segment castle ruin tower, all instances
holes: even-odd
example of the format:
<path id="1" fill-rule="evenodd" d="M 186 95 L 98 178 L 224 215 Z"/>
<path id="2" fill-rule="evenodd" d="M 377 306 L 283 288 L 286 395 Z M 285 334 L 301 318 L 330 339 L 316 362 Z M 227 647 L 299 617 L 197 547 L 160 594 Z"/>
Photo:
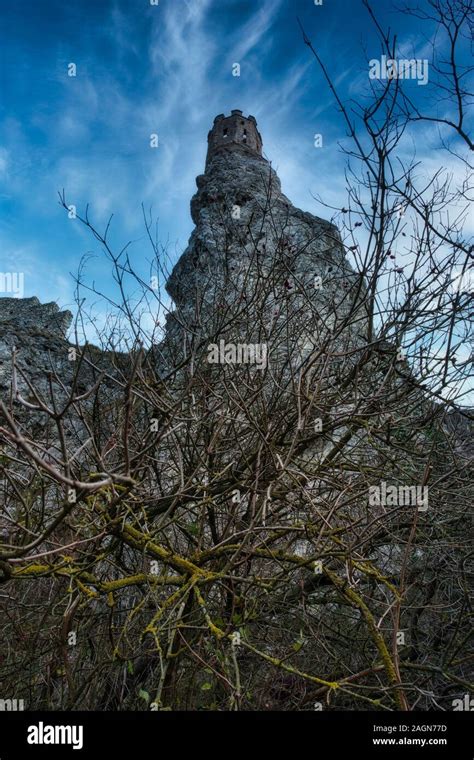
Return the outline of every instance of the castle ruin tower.
<path id="1" fill-rule="evenodd" d="M 223 114 L 219 114 L 214 120 L 214 125 L 208 135 L 208 150 L 206 162 L 206 168 L 212 156 L 222 148 L 230 149 L 237 145 L 247 149 L 261 156 L 262 154 L 262 139 L 257 127 L 257 123 L 255 117 L 250 115 L 246 118 L 241 110 L 234 109 L 228 117 Z"/>
<path id="2" fill-rule="evenodd" d="M 218 114 L 208 135 L 208 147 L 204 174 L 196 177 L 197 191 L 191 201 L 191 215 L 195 225 L 187 247 L 175 265 L 166 286 L 176 308 L 167 321 L 167 342 L 174 356 L 179 357 L 188 340 L 196 342 L 220 333 L 220 324 L 226 320 L 235 326 L 235 339 L 255 340 L 258 325 L 269 324 L 273 317 L 288 321 L 298 314 L 305 314 L 306 326 L 298 325 L 300 336 L 294 342 L 305 353 L 313 348 L 313 336 L 336 329 L 351 306 L 350 290 L 356 291 L 356 276 L 347 261 L 339 232 L 334 224 L 296 208 L 282 192 L 279 177 L 262 152 L 262 140 L 255 118 L 235 108 L 229 116 Z M 318 276 L 322 286 L 318 290 L 314 284 Z M 245 303 L 252 304 L 251 308 L 243 309 Z M 224 337 L 231 338 L 228 330 Z"/>

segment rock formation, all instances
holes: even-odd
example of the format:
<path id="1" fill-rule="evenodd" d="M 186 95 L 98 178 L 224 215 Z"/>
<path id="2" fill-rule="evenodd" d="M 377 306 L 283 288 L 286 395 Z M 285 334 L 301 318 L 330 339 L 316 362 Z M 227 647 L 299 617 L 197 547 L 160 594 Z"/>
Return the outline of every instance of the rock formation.
<path id="1" fill-rule="evenodd" d="M 275 325 L 292 320 L 295 343 L 294 349 L 300 361 L 317 345 L 346 327 L 345 320 L 351 313 L 351 327 L 362 334 L 364 314 L 353 305 L 358 299 L 362 301 L 363 285 L 347 262 L 339 231 L 335 225 L 296 208 L 282 192 L 280 181 L 270 162 L 262 154 L 262 142 L 254 117 L 245 117 L 236 109 L 229 117 L 217 116 L 209 135 L 205 174 L 197 177 L 197 192 L 191 202 L 191 214 L 196 226 L 185 251 L 175 266 L 167 283 L 167 289 L 177 308 L 168 321 L 168 339 L 173 345 L 173 353 L 183 350 L 182 326 L 186 325 L 189 332 L 188 339 L 195 344 L 197 339 L 230 338 L 224 326 L 230 319 L 239 325 L 232 340 L 263 341 L 263 332 L 276 334 Z M 269 349 L 274 358 L 281 351 L 274 341 Z M 241 321 L 236 315 L 244 309 Z"/>
<path id="2" fill-rule="evenodd" d="M 12 350 L 16 349 L 19 368 L 28 371 L 31 382 L 44 384 L 45 374 L 53 369 L 58 370 L 66 382 L 71 366 L 67 359 L 67 350 L 66 335 L 72 319 L 72 314 L 68 311 L 60 311 L 56 303 L 41 304 L 36 297 L 23 299 L 5 298 L 0 299 L 0 390 L 2 394 L 9 394 L 11 383 L 11 366 Z M 20 387 L 25 388 L 24 380 L 19 378 Z"/>

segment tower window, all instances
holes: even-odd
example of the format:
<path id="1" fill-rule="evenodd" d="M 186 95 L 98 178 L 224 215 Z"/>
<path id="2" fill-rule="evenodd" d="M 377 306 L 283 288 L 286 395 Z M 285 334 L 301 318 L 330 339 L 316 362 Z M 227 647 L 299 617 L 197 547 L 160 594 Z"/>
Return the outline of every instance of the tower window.
<path id="1" fill-rule="evenodd" d="M 223 131 L 223 137 L 227 137 L 228 133 L 228 128 L 224 128 Z"/>
<path id="2" fill-rule="evenodd" d="M 248 130 L 244 129 L 243 134 L 243 142 L 246 143 L 247 141 L 247 131 Z"/>

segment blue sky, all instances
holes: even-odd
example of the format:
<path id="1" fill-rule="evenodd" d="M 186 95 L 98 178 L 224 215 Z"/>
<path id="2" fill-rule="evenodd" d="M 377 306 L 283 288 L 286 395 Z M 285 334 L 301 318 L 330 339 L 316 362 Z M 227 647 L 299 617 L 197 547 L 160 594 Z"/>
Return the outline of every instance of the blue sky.
<path id="1" fill-rule="evenodd" d="M 159 0 L 158 6 L 150 6 L 150 0 L 26 0 L 2 5 L 0 37 L 0 231 L 1 271 L 19 271 L 25 274 L 25 296 L 37 295 L 42 301 L 55 300 L 62 306 L 72 306 L 74 283 L 70 273 L 75 273 L 82 255 L 89 254 L 86 276 L 105 292 L 112 292 L 110 268 L 90 234 L 58 206 L 57 191 L 65 187 L 68 200 L 81 212 L 89 202 L 91 219 L 101 227 L 113 212 L 112 239 L 117 246 L 132 240 L 129 256 L 145 277 L 150 253 L 144 234 L 141 203 L 152 208 L 159 221 L 158 234 L 174 261 L 185 248 L 192 226 L 188 204 L 195 190 L 195 178 L 204 168 L 207 133 L 216 114 L 236 108 L 255 115 L 264 141 L 264 151 L 281 176 L 283 191 L 301 208 L 326 217 L 330 214 L 313 199 L 318 194 L 335 207 L 344 205 L 344 161 L 337 143 L 345 138 L 345 129 L 319 69 L 302 41 L 296 18 L 298 14 L 346 100 L 363 95 L 367 87 L 367 60 L 382 52 L 360 0 L 326 0 L 318 7 L 313 0 Z M 420 58 L 427 54 L 426 39 L 420 35 L 418 22 L 394 12 L 390 0 L 378 0 L 374 4 L 382 26 L 396 27 L 401 47 Z M 436 166 L 431 131 L 426 130 L 419 149 L 428 166 Z M 314 133 L 323 134 L 323 149 L 314 149 Z M 159 149 L 150 149 L 150 133 L 159 135 Z M 241 63 L 241 77 L 232 76 L 232 63 Z M 77 65 L 77 76 L 67 76 L 70 62 Z M 412 84 L 413 97 L 423 97 L 422 88 Z"/>

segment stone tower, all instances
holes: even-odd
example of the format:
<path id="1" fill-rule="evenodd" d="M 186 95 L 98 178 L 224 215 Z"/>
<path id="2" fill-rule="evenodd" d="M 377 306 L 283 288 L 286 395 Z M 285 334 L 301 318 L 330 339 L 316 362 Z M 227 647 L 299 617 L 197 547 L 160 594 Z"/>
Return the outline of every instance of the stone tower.
<path id="1" fill-rule="evenodd" d="M 208 135 L 208 150 L 206 162 L 206 168 L 211 158 L 221 147 L 230 148 L 235 145 L 239 145 L 261 156 L 262 154 L 262 139 L 257 127 L 257 123 L 255 117 L 251 115 L 244 117 L 242 110 L 233 109 L 230 116 L 226 117 L 222 114 L 216 116 L 213 127 Z"/>
<path id="2" fill-rule="evenodd" d="M 279 330 L 272 320 L 278 321 L 293 331 L 292 347 L 298 363 L 330 334 L 340 331 L 348 343 L 349 332 L 343 325 L 353 305 L 353 299 L 362 293 L 358 277 L 349 265 L 338 229 L 334 224 L 296 208 L 282 192 L 280 180 L 270 162 L 262 154 L 262 139 L 253 116 L 244 117 L 241 110 L 233 110 L 230 116 L 218 115 L 209 134 L 205 172 L 196 178 L 197 191 L 191 201 L 191 213 L 195 226 L 186 249 L 175 265 L 166 285 L 176 310 L 167 316 L 166 342 L 175 360 L 200 342 L 217 335 L 236 342 L 257 342 L 255 335 L 263 323 L 268 330 Z M 284 349 L 273 342 L 271 349 L 274 357 Z M 234 336 L 223 324 L 234 325 Z"/>

